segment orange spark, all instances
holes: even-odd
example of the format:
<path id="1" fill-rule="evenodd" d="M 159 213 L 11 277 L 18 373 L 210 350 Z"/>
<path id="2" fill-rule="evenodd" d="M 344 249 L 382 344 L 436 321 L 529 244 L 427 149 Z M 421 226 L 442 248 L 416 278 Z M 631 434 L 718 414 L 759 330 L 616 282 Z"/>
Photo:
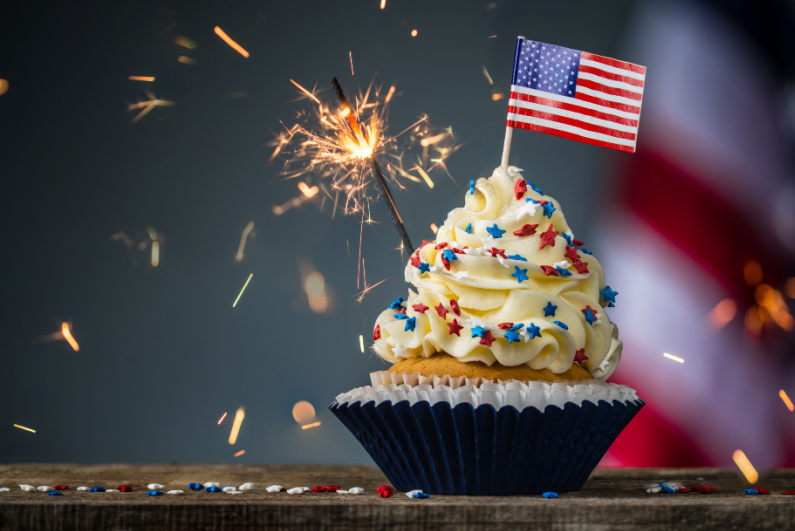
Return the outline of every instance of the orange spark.
<path id="1" fill-rule="evenodd" d="M 411 32 L 411 36 L 414 37 L 416 37 L 418 33 L 419 32 L 415 29 L 414 28 Z"/>
<path id="2" fill-rule="evenodd" d="M 246 450 L 240 450 L 234 454 L 234 457 L 238 457 L 246 453 Z"/>
<path id="3" fill-rule="evenodd" d="M 217 35 L 232 48 L 242 55 L 243 57 L 248 58 L 250 54 L 242 47 L 236 42 L 229 37 L 219 26 L 215 26 L 214 29 L 215 34 Z"/>
<path id="4" fill-rule="evenodd" d="M 785 292 L 790 299 L 795 299 L 795 277 L 791 277 L 786 280 L 785 285 Z"/>
<path id="5" fill-rule="evenodd" d="M 227 412 L 225 412 L 218 421 L 218 423 L 216 424 L 220 425 L 227 416 Z"/>
<path id="6" fill-rule="evenodd" d="M 779 395 L 782 400 L 786 406 L 791 412 L 795 411 L 795 407 L 785 391 L 783 390 L 784 389 L 780 390 Z"/>
<path id="7" fill-rule="evenodd" d="M 8 90 L 9 86 L 9 82 L 6 79 L 0 78 L 0 95 L 1 95 L 5 94 Z"/>
<path id="8" fill-rule="evenodd" d="M 230 445 L 234 445 L 236 443 L 241 425 L 245 416 L 244 409 L 241 405 L 236 412 L 233 424 L 228 441 Z"/>
<path id="9" fill-rule="evenodd" d="M 79 345 L 72 335 L 69 323 L 63 321 L 61 331 L 64 338 L 69 344 L 75 352 L 79 351 Z"/>
<path id="10" fill-rule="evenodd" d="M 757 260 L 751 259 L 744 264 L 743 269 L 743 274 L 745 279 L 748 284 L 754 286 L 758 284 L 762 281 L 763 277 L 763 273 L 761 265 Z"/>
<path id="11" fill-rule="evenodd" d="M 159 258 L 160 248 L 159 250 L 160 245 L 158 240 L 154 240 L 152 243 L 151 254 L 151 265 L 156 268 L 159 264 Z"/>
<path id="12" fill-rule="evenodd" d="M 130 80 L 137 81 L 150 82 L 154 82 L 156 77 L 152 76 L 129 76 L 128 79 Z"/>
<path id="13" fill-rule="evenodd" d="M 250 221 L 244 229 L 242 233 L 238 251 L 235 258 L 236 262 L 242 262 L 244 255 L 244 249 L 246 241 L 248 236 L 254 228 L 254 222 Z"/>
<path id="14" fill-rule="evenodd" d="M 434 223 L 431 223 L 430 226 L 431 229 L 434 234 L 436 234 L 438 230 L 438 226 Z"/>
<path id="15" fill-rule="evenodd" d="M 441 141 L 448 136 L 448 132 L 444 132 L 431 137 L 423 138 L 420 142 L 421 147 L 426 147 L 430 145 L 435 144 Z"/>
<path id="16" fill-rule="evenodd" d="M 489 84 L 489 85 L 493 85 L 493 80 L 490 75 L 485 66 L 484 64 L 482 67 L 482 71 L 487 80 Z"/>
<path id="17" fill-rule="evenodd" d="M 392 85 L 389 90 L 386 97 L 385 98 L 385 103 L 389 103 L 396 90 L 396 86 Z"/>
<path id="18" fill-rule="evenodd" d="M 29 428 L 28 427 L 16 424 L 13 425 L 13 426 L 20 429 L 28 431 L 34 433 L 36 433 L 36 430 Z"/>
<path id="19" fill-rule="evenodd" d="M 752 484 L 758 480 L 758 474 L 756 470 L 743 452 L 738 449 L 733 454 L 733 459 L 738 467 L 745 477 L 748 482 Z"/>
<path id="20" fill-rule="evenodd" d="M 177 58 L 177 60 L 183 64 L 196 65 L 200 63 L 196 60 L 192 58 L 182 55 Z"/>
<path id="21" fill-rule="evenodd" d="M 385 9 L 386 1 L 387 0 L 381 0 L 380 7 L 381 10 L 383 10 Z"/>
<path id="22" fill-rule="evenodd" d="M 412 169 L 416 169 L 418 171 L 425 181 L 429 188 L 433 189 L 434 185 L 434 184 L 429 175 L 419 166 L 416 166 Z"/>
<path id="23" fill-rule="evenodd" d="M 733 299 L 725 298 L 718 303 L 709 313 L 707 316 L 708 323 L 715 331 L 719 330 L 733 320 L 737 313 L 737 305 Z"/>
<path id="24" fill-rule="evenodd" d="M 492 96 L 492 100 L 494 101 L 498 101 L 504 98 L 504 94 L 500 93 L 493 93 Z"/>
<path id="25" fill-rule="evenodd" d="M 352 51 L 349 51 L 349 55 L 351 70 L 351 75 L 354 76 L 354 69 L 352 57 Z"/>
<path id="26" fill-rule="evenodd" d="M 292 83 L 307 96 L 312 99 L 319 105 L 321 104 L 320 100 L 313 94 L 309 91 L 293 80 L 289 79 L 290 82 Z"/>
<path id="27" fill-rule="evenodd" d="M 316 421 L 316 422 L 302 426 L 301 429 L 304 430 L 316 427 L 321 425 L 321 423 L 320 421 Z"/>
<path id="28" fill-rule="evenodd" d="M 299 182 L 297 186 L 302 193 L 308 198 L 312 198 L 317 194 L 319 190 L 319 186 L 313 186 L 310 188 L 307 184 L 303 182 Z"/>
<path id="29" fill-rule="evenodd" d="M 197 47 L 197 43 L 191 39 L 187 37 L 179 35 L 174 38 L 174 43 L 178 45 L 182 46 L 188 49 L 194 49 Z"/>

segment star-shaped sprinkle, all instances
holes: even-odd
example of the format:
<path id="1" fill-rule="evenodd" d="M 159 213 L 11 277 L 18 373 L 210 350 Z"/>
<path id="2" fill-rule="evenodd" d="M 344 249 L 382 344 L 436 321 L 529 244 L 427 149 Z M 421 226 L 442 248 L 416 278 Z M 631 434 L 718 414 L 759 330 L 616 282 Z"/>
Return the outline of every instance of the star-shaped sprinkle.
<path id="1" fill-rule="evenodd" d="M 568 330 L 568 325 L 560 321 L 556 320 L 557 321 L 553 321 L 553 322 L 565 330 Z"/>
<path id="2" fill-rule="evenodd" d="M 524 324 L 520 323 L 517 323 L 510 328 L 510 331 L 517 331 L 524 327 Z"/>
<path id="3" fill-rule="evenodd" d="M 548 303 L 543 309 L 545 313 L 545 317 L 550 316 L 555 316 L 555 313 L 557 309 L 557 306 L 552 304 L 550 300 Z"/>
<path id="4" fill-rule="evenodd" d="M 412 305 L 413 310 L 419 313 L 423 313 L 423 314 L 430 308 L 422 303 L 419 303 L 417 304 Z"/>
<path id="5" fill-rule="evenodd" d="M 430 264 L 425 262 L 421 262 L 417 267 L 419 270 L 419 274 L 421 275 L 424 273 L 428 273 L 430 270 Z"/>
<path id="6" fill-rule="evenodd" d="M 606 286 L 604 290 L 600 290 L 600 294 L 602 295 L 604 301 L 608 307 L 615 307 L 615 297 L 620 293 L 612 290 L 610 286 Z"/>
<path id="7" fill-rule="evenodd" d="M 449 328 L 449 335 L 451 335 L 455 334 L 455 335 L 460 337 L 460 332 L 464 327 L 460 325 L 459 324 L 455 318 L 452 322 L 446 324 Z"/>
<path id="8" fill-rule="evenodd" d="M 566 249 L 565 255 L 570 261 L 574 262 L 580 259 L 580 255 L 578 254 L 577 249 L 573 247 L 567 246 Z"/>
<path id="9" fill-rule="evenodd" d="M 507 322 L 503 323 L 501 323 L 497 326 L 501 329 L 510 329 L 513 325 L 513 323 Z"/>
<path id="10" fill-rule="evenodd" d="M 443 249 L 448 246 L 448 243 L 446 242 L 442 242 L 438 244 L 434 247 L 437 250 Z"/>
<path id="11" fill-rule="evenodd" d="M 439 316 L 445 319 L 448 312 L 448 310 L 444 308 L 443 304 L 440 301 L 439 305 L 434 307 L 434 308 Z"/>
<path id="12" fill-rule="evenodd" d="M 532 323 L 530 323 L 527 327 L 526 329 L 529 334 L 529 339 L 533 339 L 537 337 L 539 338 L 542 337 L 540 331 L 540 327 L 539 327 Z"/>
<path id="13" fill-rule="evenodd" d="M 410 262 L 412 266 L 417 267 L 419 266 L 420 262 L 419 254 L 419 250 L 415 252 L 417 253 L 412 254 L 410 258 Z"/>
<path id="14" fill-rule="evenodd" d="M 598 315 L 596 311 L 588 305 L 585 309 L 581 309 L 584 314 L 586 320 L 592 327 L 594 322 L 598 319 Z"/>
<path id="15" fill-rule="evenodd" d="M 464 250 L 462 249 L 457 248 L 453 248 L 452 251 L 456 254 L 466 254 Z"/>
<path id="16" fill-rule="evenodd" d="M 508 255 L 507 258 L 509 259 L 522 261 L 527 262 L 527 259 L 524 257 L 520 255 L 516 254 L 517 255 Z"/>
<path id="17" fill-rule="evenodd" d="M 494 338 L 491 333 L 490 331 L 486 331 L 481 337 L 480 344 L 490 347 L 494 340 Z"/>
<path id="18" fill-rule="evenodd" d="M 467 271 L 459 271 L 451 274 L 452 277 L 458 280 L 461 280 L 469 277 L 469 272 Z"/>
<path id="19" fill-rule="evenodd" d="M 475 190 L 475 180 L 470 180 L 469 187 L 469 192 L 470 194 L 474 194 Z"/>
<path id="20" fill-rule="evenodd" d="M 399 297 L 390 304 L 388 308 L 391 309 L 395 309 L 400 308 L 404 300 L 402 297 Z"/>
<path id="21" fill-rule="evenodd" d="M 408 316 L 404 313 L 398 313 L 393 316 L 397 319 L 402 320 L 408 319 Z"/>
<path id="22" fill-rule="evenodd" d="M 508 340 L 509 344 L 515 342 L 519 342 L 519 335 L 517 332 L 513 331 L 509 331 L 504 334 L 504 337 Z"/>
<path id="23" fill-rule="evenodd" d="M 574 361 L 582 365 L 588 358 L 584 353 L 584 348 L 580 348 L 582 349 L 577 350 L 575 354 Z"/>
<path id="24" fill-rule="evenodd" d="M 380 325 L 381 324 L 376 324 L 373 334 L 373 340 L 375 341 L 381 338 Z"/>
<path id="25" fill-rule="evenodd" d="M 415 329 L 416 317 L 412 317 L 408 319 L 407 318 L 404 330 L 405 331 L 410 331 L 408 330 L 414 331 Z"/>
<path id="26" fill-rule="evenodd" d="M 394 348 L 393 346 L 393 355 L 397 358 L 409 358 L 405 355 L 405 351 L 409 349 L 406 347 L 395 346 Z"/>
<path id="27" fill-rule="evenodd" d="M 457 258 L 456 254 L 453 250 L 447 249 L 445 250 L 444 250 L 442 254 L 443 260 L 446 260 L 450 262 L 457 260 Z"/>
<path id="28" fill-rule="evenodd" d="M 576 246 L 580 247 L 584 245 L 584 242 L 574 239 L 573 240 L 573 245 Z"/>
<path id="29" fill-rule="evenodd" d="M 572 274 L 571 272 L 566 269 L 559 266 L 555 268 L 561 276 L 571 276 Z"/>
<path id="30" fill-rule="evenodd" d="M 505 254 L 505 253 L 504 249 L 499 249 L 495 247 L 491 247 L 493 248 L 487 250 L 487 252 L 491 253 L 492 257 L 496 257 L 499 255 L 505 258 L 507 258 Z"/>
<path id="31" fill-rule="evenodd" d="M 564 238 L 567 241 L 568 245 L 572 245 L 572 236 L 565 232 L 561 231 L 561 234 Z"/>
<path id="32" fill-rule="evenodd" d="M 586 254 L 590 255 L 594 254 L 586 248 L 584 247 L 580 247 L 580 251 Z"/>
<path id="33" fill-rule="evenodd" d="M 582 274 L 586 274 L 589 273 L 588 265 L 587 263 L 580 260 L 576 260 L 573 264 L 573 266 L 577 269 L 578 273 Z"/>
<path id="34" fill-rule="evenodd" d="M 543 205 L 542 209 L 543 207 L 544 215 L 546 215 L 550 220 L 553 213 L 556 209 L 552 203 L 548 202 L 544 204 Z"/>
<path id="35" fill-rule="evenodd" d="M 524 194 L 527 190 L 527 185 L 526 180 L 520 179 L 516 181 L 514 189 L 515 195 L 516 200 L 519 200 Z"/>
<path id="36" fill-rule="evenodd" d="M 538 211 L 540 207 L 529 199 L 526 199 L 526 203 L 517 208 L 515 212 L 517 222 L 525 217 L 531 217 L 535 216 Z"/>
<path id="37" fill-rule="evenodd" d="M 499 228 L 497 224 L 495 222 L 492 227 L 486 227 L 487 232 L 494 238 L 497 239 L 502 238 L 502 236 L 506 231 Z"/>
<path id="38" fill-rule="evenodd" d="M 514 266 L 515 270 L 515 272 L 511 274 L 511 276 L 516 277 L 519 283 L 521 284 L 523 280 L 528 280 L 527 271 L 527 269 L 522 269 L 517 266 Z"/>
<path id="39" fill-rule="evenodd" d="M 479 326 L 476 326 L 472 328 L 472 336 L 470 337 L 482 337 L 486 334 L 491 332 Z"/>
<path id="40" fill-rule="evenodd" d="M 523 227 L 513 232 L 513 234 L 520 237 L 534 235 L 539 224 L 524 224 Z"/>
<path id="41" fill-rule="evenodd" d="M 542 270 L 545 272 L 546 276 L 559 276 L 557 269 L 551 266 L 547 265 L 541 265 Z"/>
<path id="42" fill-rule="evenodd" d="M 401 306 L 397 311 L 397 313 L 404 314 L 406 314 L 406 308 Z"/>
<path id="43" fill-rule="evenodd" d="M 473 224 L 469 223 L 466 228 L 466 232 L 471 234 L 472 225 Z"/>
<path id="44" fill-rule="evenodd" d="M 453 312 L 454 313 L 459 316 L 461 315 L 460 307 L 455 299 L 451 299 L 450 301 L 450 305 Z"/>
<path id="45" fill-rule="evenodd" d="M 545 232 L 541 233 L 540 236 L 543 242 L 539 249 L 543 249 L 547 245 L 554 247 L 555 245 L 555 239 L 559 232 L 555 231 L 551 223 L 548 228 Z"/>
<path id="46" fill-rule="evenodd" d="M 545 195 L 538 187 L 531 182 L 527 181 L 527 184 L 536 192 L 541 195 Z"/>

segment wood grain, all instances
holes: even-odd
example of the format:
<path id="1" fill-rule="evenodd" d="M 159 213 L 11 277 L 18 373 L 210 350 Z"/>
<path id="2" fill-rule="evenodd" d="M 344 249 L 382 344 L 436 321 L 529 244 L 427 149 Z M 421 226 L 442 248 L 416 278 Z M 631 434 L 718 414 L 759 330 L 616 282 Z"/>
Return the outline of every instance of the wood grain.
<path id="1" fill-rule="evenodd" d="M 506 497 L 434 496 L 427 500 L 410 499 L 400 493 L 389 499 L 378 498 L 375 488 L 387 482 L 378 469 L 362 466 L 141 465 L 0 464 L 0 486 L 12 487 L 12 491 L 0 494 L 0 529 L 144 529 L 148 530 L 305 529 L 465 530 L 486 528 L 492 531 L 523 528 L 541 528 L 554 530 L 638 528 L 651 529 L 788 529 L 795 523 L 795 496 L 780 495 L 783 490 L 795 490 L 795 470 L 774 470 L 757 483 L 773 491 L 772 495 L 748 496 L 741 491 L 749 486 L 734 471 L 715 469 L 597 469 L 580 492 L 560 495 L 559 499 L 546 499 L 540 496 Z M 719 489 L 713 494 L 647 494 L 644 486 L 661 481 L 693 482 L 700 476 Z M 265 492 L 265 487 L 274 484 L 294 486 L 338 485 L 344 489 L 359 486 L 366 490 L 362 495 L 307 493 L 300 495 Z M 188 491 L 187 483 L 217 481 L 221 486 L 257 482 L 257 490 L 238 495 Z M 17 484 L 38 485 L 66 484 L 71 488 L 61 496 L 23 492 Z M 101 485 L 110 489 L 120 484 L 132 484 L 133 493 L 99 493 L 77 492 L 75 487 Z M 163 483 L 165 490 L 180 489 L 186 492 L 183 496 L 145 496 L 147 483 Z"/>

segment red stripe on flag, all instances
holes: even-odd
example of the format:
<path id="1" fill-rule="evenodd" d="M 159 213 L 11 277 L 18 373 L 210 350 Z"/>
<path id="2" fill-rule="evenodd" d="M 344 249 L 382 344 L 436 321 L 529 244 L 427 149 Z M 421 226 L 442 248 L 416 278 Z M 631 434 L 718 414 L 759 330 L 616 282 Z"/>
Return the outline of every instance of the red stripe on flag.
<path id="1" fill-rule="evenodd" d="M 575 93 L 575 99 L 622 111 L 640 115 L 640 107 L 633 106 L 596 97 L 580 93 Z"/>
<path id="2" fill-rule="evenodd" d="M 634 78 L 612 73 L 590 66 L 581 64 L 579 68 L 579 72 L 589 73 L 610 80 L 626 83 L 640 88 L 644 87 L 644 81 Z"/>
<path id="3" fill-rule="evenodd" d="M 577 87 L 585 87 L 608 94 L 638 101 L 642 100 L 642 94 L 604 85 L 594 81 L 578 78 L 577 83 Z"/>
<path id="4" fill-rule="evenodd" d="M 555 114 L 513 106 L 509 106 L 508 112 L 525 116 L 529 116 L 555 122 L 569 125 L 589 131 L 603 134 L 617 138 L 632 140 L 636 140 L 636 134 L 596 125 L 580 120 Z"/>
<path id="5" fill-rule="evenodd" d="M 645 75 L 646 67 L 630 63 L 596 55 L 586 52 L 581 52 L 581 58 L 601 63 L 613 67 L 631 71 L 636 73 Z"/>
<path id="6" fill-rule="evenodd" d="M 613 122 L 618 124 L 636 127 L 638 126 L 638 119 L 633 119 L 623 118 L 615 115 L 602 112 L 578 105 L 540 97 L 516 92 L 511 92 L 510 98 L 516 100 L 525 101 L 572 112 L 575 112 L 592 117 Z M 573 97 L 571 101 L 576 101 Z"/>
<path id="7" fill-rule="evenodd" d="M 511 120 L 507 120 L 507 126 L 510 127 L 525 129 L 552 135 L 593 145 L 615 149 L 628 152 L 635 152 L 634 146 L 629 146 L 602 141 L 544 126 Z"/>

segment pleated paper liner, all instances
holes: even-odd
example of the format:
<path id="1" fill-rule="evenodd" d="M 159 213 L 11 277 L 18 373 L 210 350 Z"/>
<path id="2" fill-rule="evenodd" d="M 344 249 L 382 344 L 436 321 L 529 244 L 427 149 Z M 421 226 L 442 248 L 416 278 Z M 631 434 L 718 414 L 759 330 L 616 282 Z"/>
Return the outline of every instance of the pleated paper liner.
<path id="1" fill-rule="evenodd" d="M 454 388 L 447 385 L 420 384 L 415 375 L 406 375 L 403 381 L 416 381 L 417 385 L 394 383 L 363 387 L 341 395 L 329 407 L 359 441 L 394 486 L 401 491 L 420 489 L 427 493 L 481 495 L 539 494 L 547 491 L 568 492 L 580 489 L 616 437 L 644 404 L 630 387 L 600 383 L 572 385 L 532 382 L 528 385 L 520 382 L 467 384 Z M 378 373 L 372 373 L 374 383 L 383 377 Z"/>

